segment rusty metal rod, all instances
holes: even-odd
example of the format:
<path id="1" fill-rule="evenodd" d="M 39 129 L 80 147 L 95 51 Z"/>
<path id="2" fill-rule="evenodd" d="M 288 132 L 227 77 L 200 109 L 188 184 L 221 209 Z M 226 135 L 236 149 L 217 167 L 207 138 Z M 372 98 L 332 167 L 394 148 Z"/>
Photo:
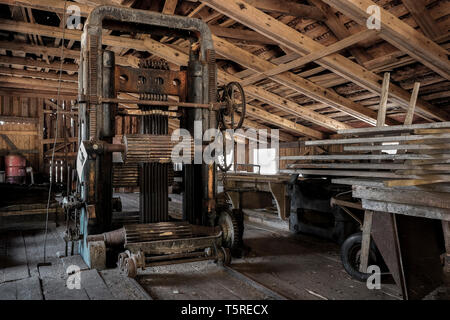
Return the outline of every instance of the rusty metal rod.
<path id="1" fill-rule="evenodd" d="M 208 104 L 196 103 L 163 101 L 140 100 L 138 99 L 129 99 L 107 98 L 100 98 L 100 103 L 114 103 L 131 104 L 135 104 L 155 106 L 175 106 L 187 108 L 202 108 L 206 109 L 217 110 L 225 106 L 223 103 L 212 103 Z"/>

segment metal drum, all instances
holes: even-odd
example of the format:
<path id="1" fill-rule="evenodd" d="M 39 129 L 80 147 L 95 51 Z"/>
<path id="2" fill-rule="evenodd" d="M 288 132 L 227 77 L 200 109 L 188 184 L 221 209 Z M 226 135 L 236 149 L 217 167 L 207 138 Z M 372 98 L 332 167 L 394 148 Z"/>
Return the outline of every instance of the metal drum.
<path id="1" fill-rule="evenodd" d="M 21 184 L 25 183 L 26 179 L 26 159 L 21 156 L 17 155 L 9 155 L 5 157 L 6 182 L 12 184 Z"/>

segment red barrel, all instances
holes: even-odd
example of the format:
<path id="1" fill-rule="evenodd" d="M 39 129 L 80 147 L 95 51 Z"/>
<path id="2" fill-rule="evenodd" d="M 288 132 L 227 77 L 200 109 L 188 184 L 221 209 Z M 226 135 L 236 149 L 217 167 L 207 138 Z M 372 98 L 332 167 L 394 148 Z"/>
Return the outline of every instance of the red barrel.
<path id="1" fill-rule="evenodd" d="M 26 159 L 18 155 L 9 155 L 5 157 L 5 161 L 6 181 L 7 183 L 16 184 L 21 184 L 25 183 L 26 179 Z"/>

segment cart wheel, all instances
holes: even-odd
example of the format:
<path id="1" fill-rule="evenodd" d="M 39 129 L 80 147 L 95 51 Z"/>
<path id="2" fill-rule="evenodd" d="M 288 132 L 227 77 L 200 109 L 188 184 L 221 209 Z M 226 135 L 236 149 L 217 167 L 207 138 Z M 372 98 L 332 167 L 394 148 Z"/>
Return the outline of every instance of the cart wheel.
<path id="1" fill-rule="evenodd" d="M 228 266 L 231 262 L 231 254 L 229 249 L 228 248 L 220 247 L 217 251 L 217 259 L 214 261 L 220 266 Z"/>
<path id="2" fill-rule="evenodd" d="M 223 265 L 225 266 L 229 266 L 231 263 L 232 258 L 230 249 L 222 247 L 222 249 L 224 257 Z"/>
<path id="3" fill-rule="evenodd" d="M 362 233 L 358 233 L 351 236 L 346 239 L 341 247 L 341 258 L 344 268 L 349 275 L 356 280 L 363 282 L 367 282 L 365 281 L 372 275 L 368 273 L 363 273 L 359 271 L 360 265 L 360 260 L 362 241 Z M 377 250 L 373 241 L 371 241 L 370 251 L 369 256 L 369 261 L 368 265 L 380 265 L 379 260 L 381 260 L 377 258 Z"/>

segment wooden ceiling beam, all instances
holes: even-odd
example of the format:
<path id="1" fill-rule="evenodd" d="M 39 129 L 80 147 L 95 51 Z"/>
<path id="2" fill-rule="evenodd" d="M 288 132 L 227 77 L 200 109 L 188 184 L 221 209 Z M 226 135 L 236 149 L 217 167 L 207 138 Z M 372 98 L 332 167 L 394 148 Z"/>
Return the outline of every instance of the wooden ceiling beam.
<path id="1" fill-rule="evenodd" d="M 444 49 L 430 39 L 407 24 L 380 6 L 381 14 L 381 25 L 380 36 L 394 46 L 407 53 L 411 56 L 448 80 L 450 80 L 450 63 L 448 58 L 449 52 Z M 365 26 L 370 15 L 367 11 L 370 6 L 376 5 L 372 0 L 322 0 L 326 3 L 334 7 L 359 24 Z"/>
<path id="2" fill-rule="evenodd" d="M 267 45 L 276 45 L 276 42 L 263 36 L 255 31 L 239 29 L 231 28 L 227 28 L 211 25 L 210 28 L 211 32 L 217 36 L 229 39 L 240 40 L 245 41 L 251 43 L 257 43 Z"/>
<path id="3" fill-rule="evenodd" d="M 162 13 L 165 14 L 173 15 L 175 12 L 178 2 L 178 0 L 166 0 L 163 8 Z"/>
<path id="4" fill-rule="evenodd" d="M 48 47 L 40 45 L 35 45 L 17 42 L 9 41 L 0 41 L 0 49 L 15 52 L 21 52 L 29 54 L 34 54 L 38 56 L 48 56 L 57 57 L 61 58 L 61 48 L 56 48 Z M 127 57 L 117 56 L 116 54 L 116 64 L 124 66 L 137 66 L 138 62 L 138 59 L 132 56 Z M 78 60 L 80 57 L 80 51 L 78 50 L 64 48 L 63 54 L 65 59 L 71 59 Z"/>
<path id="5" fill-rule="evenodd" d="M 33 54 L 40 56 L 48 55 L 49 56 L 60 57 L 61 53 L 61 48 L 55 48 L 18 42 L 19 41 L 0 41 L 0 49 L 5 50 L 21 52 Z M 72 59 L 80 59 L 80 50 L 74 50 L 64 49 L 64 57 Z"/>
<path id="6" fill-rule="evenodd" d="M 263 125 L 251 120 L 246 117 L 245 121 L 244 119 L 243 127 L 247 129 L 258 129 L 267 130 L 267 132 L 269 132 L 273 129 L 265 125 Z M 280 131 L 279 133 L 279 137 L 281 141 L 294 141 L 298 140 L 298 139 L 289 133 L 288 133 L 284 131 Z M 226 117 L 226 122 L 231 122 L 231 118 L 230 117 Z"/>
<path id="7" fill-rule="evenodd" d="M 61 67 L 61 63 L 59 61 L 50 63 L 44 61 L 40 61 L 29 58 L 15 57 L 4 56 L 0 56 L 0 64 L 7 65 L 16 65 L 20 66 L 37 68 L 48 69 L 59 71 Z M 71 63 L 62 63 L 62 71 L 74 72 L 78 72 L 78 65 Z"/>
<path id="8" fill-rule="evenodd" d="M 350 36 L 327 47 L 322 50 L 315 52 L 309 54 L 305 56 L 287 63 L 279 65 L 276 67 L 258 75 L 253 76 L 244 80 L 243 83 L 245 85 L 249 85 L 255 83 L 264 79 L 268 77 L 277 75 L 284 72 L 300 67 L 334 53 L 336 53 L 349 47 L 363 40 L 366 40 L 376 35 L 378 33 L 373 30 L 365 30 Z"/>
<path id="9" fill-rule="evenodd" d="M 298 134 L 305 135 L 315 139 L 321 139 L 325 138 L 325 134 L 321 132 L 317 131 L 296 123 L 292 121 L 273 114 L 259 107 L 247 104 L 247 108 L 246 112 L 250 115 L 261 119 L 265 121 L 273 124 L 288 131 Z"/>
<path id="10" fill-rule="evenodd" d="M 260 108 L 251 105 L 247 108 L 252 108 L 249 113 L 254 115 L 261 119 L 262 121 L 274 124 L 281 128 L 287 129 L 290 131 L 294 130 L 298 134 L 319 139 L 318 136 L 325 136 L 322 132 L 317 131 L 301 125 L 297 125 L 296 123 L 271 114 Z M 179 66 L 187 66 L 189 58 L 187 54 L 150 38 L 146 38 L 144 41 L 148 51 L 151 53 Z M 224 81 L 225 72 L 221 70 L 218 70 L 218 77 L 219 83 L 226 84 Z M 261 111 L 260 115 L 255 113 Z M 247 89 L 246 93 L 248 93 Z"/>
<path id="11" fill-rule="evenodd" d="M 19 77 L 15 77 L 0 75 L 0 86 L 17 86 L 17 88 L 47 88 L 47 89 L 51 88 L 56 89 L 61 88 L 61 90 L 77 92 L 78 90 L 78 85 L 75 83 L 62 82 L 60 83 L 57 81 L 46 80 L 27 78 Z"/>
<path id="12" fill-rule="evenodd" d="M 254 6 L 266 12 L 283 14 L 303 18 L 307 18 L 320 21 L 324 21 L 326 19 L 322 12 L 313 6 L 301 4 L 294 1 L 288 0 L 284 1 L 274 0 L 244 0 L 245 2 Z"/>
<path id="13" fill-rule="evenodd" d="M 60 79 L 60 75 L 56 73 L 33 71 L 18 69 L 8 68 L 4 67 L 0 67 L 0 75 L 17 76 L 35 78 L 47 80 L 52 80 L 57 81 Z M 78 83 L 78 78 L 76 75 L 72 75 L 62 74 L 60 80 L 69 82 Z"/>
<path id="14" fill-rule="evenodd" d="M 313 6 L 298 3 L 294 1 L 288 0 L 283 1 L 275 0 L 242 0 L 247 3 L 265 12 L 282 14 L 301 18 L 305 18 L 320 21 L 324 21 L 326 18 L 322 12 L 317 8 Z M 197 2 L 200 0 L 186 0 L 192 2 Z"/>
<path id="15" fill-rule="evenodd" d="M 337 15 L 333 8 L 319 0 L 307 0 L 312 4 L 319 8 L 323 12 L 326 17 L 325 23 L 327 27 L 331 30 L 338 40 L 341 40 L 351 36 L 351 32 L 340 19 L 339 15 Z M 365 63 L 373 58 L 361 47 L 354 47 L 349 49 L 349 51 L 355 58 L 358 63 L 365 66 Z"/>
<path id="16" fill-rule="evenodd" d="M 62 37 L 62 33 L 60 29 L 55 27 L 41 26 L 43 28 L 30 28 L 29 24 L 18 22 L 12 22 L 9 20 L 0 20 L 0 29 L 27 33 L 44 34 L 48 36 L 58 37 Z M 123 38 L 124 37 L 110 36 L 103 36 L 103 44 L 109 45 L 130 48 L 142 51 L 148 51 L 148 46 L 145 45 L 143 40 Z M 305 119 L 313 121 L 324 127 L 330 128 L 330 122 L 334 131 L 346 125 L 316 113 L 311 113 L 308 109 L 302 112 Z M 81 31 L 75 30 L 65 30 L 67 31 L 72 31 L 68 34 L 72 37 L 79 40 L 81 36 Z M 151 53 L 155 54 L 162 50 L 163 44 L 157 43 L 155 51 Z M 79 69 L 74 65 L 64 64 L 63 66 L 71 69 L 68 71 L 75 71 Z M 162 57 L 170 61 L 172 57 L 163 55 Z M 171 55 L 180 54 L 172 50 Z M 308 136 L 318 135 L 310 132 Z M 16 63 L 24 63 L 24 61 L 20 60 Z M 48 64 L 42 67 L 50 68 Z M 30 61 L 26 66 L 31 64 Z"/>
<path id="17" fill-rule="evenodd" d="M 289 100 L 255 86 L 247 86 L 245 89 L 246 94 L 271 105 L 279 109 L 297 116 L 311 122 L 334 131 L 337 131 L 339 127 L 348 127 L 348 125 L 312 111 L 308 110 Z M 188 55 L 181 51 L 152 39 L 148 38 L 144 41 L 148 51 L 155 55 L 159 56 L 175 64 L 183 66 L 187 65 L 188 59 Z M 218 81 L 224 84 L 235 81 L 241 82 L 242 80 L 222 70 L 218 70 Z M 252 55 L 245 51 L 248 55 Z M 216 41 L 216 36 L 213 40 Z M 216 51 L 218 48 L 216 45 Z M 374 116 L 376 117 L 376 112 Z M 263 61 L 270 63 L 264 60 Z"/>
<path id="18" fill-rule="evenodd" d="M 424 0 L 401 0 L 419 26 L 423 33 L 429 38 L 434 40 L 442 35 L 442 30 L 440 30 L 437 23 L 436 23 L 427 9 L 426 4 Z"/>
<path id="19" fill-rule="evenodd" d="M 18 88 L 14 86 L 10 86 L 8 85 L 4 86 L 0 83 L 0 96 L 17 96 L 31 98 L 43 98 L 43 99 L 51 97 L 56 99 L 57 94 L 57 90 L 49 88 L 41 88 L 38 90 L 22 87 Z M 61 91 L 60 95 L 61 99 L 68 100 L 77 100 L 77 93 L 73 92 Z"/>
<path id="20" fill-rule="evenodd" d="M 324 103 L 344 112 L 356 118 L 372 125 L 376 124 L 377 113 L 339 95 L 332 90 L 321 87 L 308 80 L 301 77 L 290 72 L 285 73 L 269 77 L 270 79 L 282 85 L 290 88 L 315 100 Z M 220 38 L 213 36 L 216 51 L 221 55 L 259 73 L 263 73 L 266 71 L 277 67 L 275 64 L 260 58 Z"/>
<path id="21" fill-rule="evenodd" d="M 336 132 L 338 131 L 340 127 L 351 127 L 346 124 L 333 119 L 329 117 L 305 108 L 292 101 L 282 97 L 256 86 L 245 86 L 244 88 L 246 95 L 250 96 L 257 100 L 261 101 L 274 107 L 286 113 L 291 114 L 295 117 L 308 121 L 320 126 Z M 225 83 L 236 82 L 240 82 L 243 80 L 223 71 L 219 70 L 218 74 L 219 82 Z"/>
<path id="22" fill-rule="evenodd" d="M 47 0 L 43 1 L 39 0 L 0 0 L 0 3 L 6 4 L 14 6 L 20 6 L 46 11 L 53 12 L 63 15 L 65 6 L 65 1 L 57 0 Z M 96 6 L 76 2 L 78 3 L 67 2 L 67 7 L 71 5 L 75 5 L 79 7 L 81 16 L 87 17 L 92 10 Z"/>
<path id="23" fill-rule="evenodd" d="M 241 0 L 201 0 L 205 4 L 254 30 L 303 56 L 310 53 L 324 49 L 324 46 L 305 35 L 290 27 Z M 318 64 L 359 85 L 367 90 L 381 94 L 381 88 L 382 78 L 378 75 L 368 70 L 347 58 L 338 54 L 332 54 L 317 61 Z M 450 115 L 446 112 L 420 99 L 417 104 L 417 110 L 433 118 L 441 121 L 445 121 L 449 119 Z M 390 100 L 395 102 L 407 110 L 411 95 L 409 92 L 393 84 L 390 88 Z M 357 2 L 357 0 L 325 0 L 326 3 L 334 1 L 349 3 Z M 365 2 L 368 0 L 359 0 Z"/>

